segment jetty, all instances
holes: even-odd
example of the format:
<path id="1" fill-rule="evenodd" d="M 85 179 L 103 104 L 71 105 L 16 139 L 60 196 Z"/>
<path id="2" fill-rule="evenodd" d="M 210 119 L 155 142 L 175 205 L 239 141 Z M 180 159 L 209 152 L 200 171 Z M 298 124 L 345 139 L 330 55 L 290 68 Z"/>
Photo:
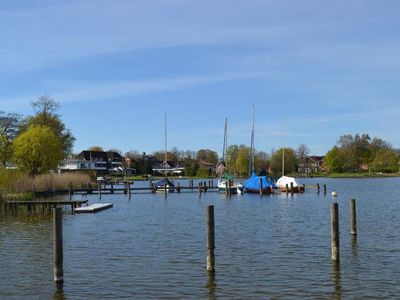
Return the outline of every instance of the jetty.
<path id="1" fill-rule="evenodd" d="M 56 200 L 50 199 L 48 200 L 30 200 L 26 201 L 24 200 L 16 201 L 18 200 L 6 201 L 4 203 L 4 210 L 6 211 L 17 212 L 18 207 L 26 207 L 29 212 L 33 212 L 37 211 L 40 207 L 43 211 L 46 209 L 51 210 L 51 208 L 59 206 L 70 206 L 73 213 L 75 209 L 83 205 L 88 203 L 88 200 Z"/>
<path id="2" fill-rule="evenodd" d="M 82 206 L 74 209 L 75 213 L 94 213 L 107 209 L 114 207 L 112 203 L 94 203 L 96 204 L 91 204 L 86 206 Z"/>

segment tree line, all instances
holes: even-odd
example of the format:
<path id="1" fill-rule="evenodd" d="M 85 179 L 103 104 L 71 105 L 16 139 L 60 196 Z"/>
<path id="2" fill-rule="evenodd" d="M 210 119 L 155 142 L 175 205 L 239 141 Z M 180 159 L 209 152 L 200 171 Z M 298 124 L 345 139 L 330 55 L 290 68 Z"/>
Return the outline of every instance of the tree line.
<path id="1" fill-rule="evenodd" d="M 0 112 L 0 164 L 4 169 L 8 162 L 12 161 L 22 170 L 32 176 L 56 169 L 60 161 L 72 155 L 73 146 L 75 139 L 70 130 L 65 127 L 58 112 L 61 105 L 49 96 L 42 96 L 31 103 L 35 115 L 23 117 L 19 114 Z M 296 171 L 300 161 L 309 156 L 311 150 L 304 144 L 300 144 L 297 149 L 288 148 L 281 148 L 270 153 L 255 150 L 252 154 L 250 147 L 243 145 L 231 145 L 226 149 L 225 158 L 218 157 L 218 153 L 211 149 L 201 149 L 197 151 L 187 150 L 181 150 L 175 147 L 168 151 L 168 160 L 180 162 L 184 165 L 187 176 L 207 176 L 212 175 L 212 167 L 223 160 L 227 171 L 237 176 L 244 177 L 248 176 L 250 172 L 249 167 L 252 156 L 254 160 L 254 172 L 259 173 L 269 173 L 276 177 L 282 176 L 282 157 L 284 151 L 285 175 Z M 372 138 L 367 134 L 356 134 L 355 136 L 349 135 L 344 135 L 340 137 L 337 143 L 326 155 L 324 159 L 325 168 L 332 172 L 358 172 L 369 171 L 391 173 L 399 171 L 399 163 L 400 151 L 393 148 L 388 142 L 376 137 Z M 141 154 L 136 150 L 131 150 L 124 154 L 130 163 L 129 167 L 135 168 L 139 174 L 152 174 L 152 157 L 159 161 L 164 161 L 164 150 L 152 152 L 151 156 Z M 98 146 L 93 146 L 91 150 L 104 150 Z M 118 152 L 122 154 L 118 149 L 109 149 Z"/>

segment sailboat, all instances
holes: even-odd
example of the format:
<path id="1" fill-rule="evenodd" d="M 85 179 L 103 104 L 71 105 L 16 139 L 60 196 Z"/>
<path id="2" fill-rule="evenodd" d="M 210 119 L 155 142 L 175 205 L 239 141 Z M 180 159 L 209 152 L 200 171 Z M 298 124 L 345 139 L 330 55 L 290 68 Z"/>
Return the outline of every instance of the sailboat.
<path id="1" fill-rule="evenodd" d="M 164 178 L 160 180 L 156 183 L 156 191 L 159 192 L 173 192 L 175 191 L 175 187 L 174 183 L 170 180 L 169 180 L 167 175 L 168 173 L 167 169 L 169 168 L 168 162 L 167 145 L 167 116 L 165 112 L 165 125 L 164 123 L 165 131 L 164 136 L 165 148 L 163 165 L 164 169 Z"/>
<path id="2" fill-rule="evenodd" d="M 304 185 L 301 185 L 297 183 L 295 178 L 293 177 L 285 176 L 285 134 L 286 136 L 285 127 L 285 122 L 283 119 L 282 126 L 282 176 L 278 179 L 276 184 L 281 192 L 291 192 L 300 193 L 304 192 Z"/>
<path id="3" fill-rule="evenodd" d="M 254 103 L 253 105 L 253 121 L 251 137 L 250 157 L 249 172 L 249 178 L 244 185 L 244 191 L 248 193 L 270 194 L 274 193 L 274 189 L 278 187 L 266 176 L 257 176 L 254 170 L 254 150 L 255 152 L 254 143 Z"/>
<path id="4" fill-rule="evenodd" d="M 238 189 L 238 185 L 234 180 L 233 176 L 228 172 L 227 167 L 226 159 L 227 141 L 227 117 L 225 120 L 224 134 L 224 138 L 223 151 L 222 161 L 217 164 L 217 168 L 221 168 L 221 175 L 218 181 L 218 191 L 221 193 L 233 194 L 237 194 L 239 190 Z"/>

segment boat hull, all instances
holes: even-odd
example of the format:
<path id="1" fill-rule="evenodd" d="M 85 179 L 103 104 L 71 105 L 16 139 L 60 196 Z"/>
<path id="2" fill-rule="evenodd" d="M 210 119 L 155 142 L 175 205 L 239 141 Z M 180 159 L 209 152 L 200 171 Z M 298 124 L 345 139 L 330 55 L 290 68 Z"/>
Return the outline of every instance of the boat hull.
<path id="1" fill-rule="evenodd" d="M 293 193 L 304 193 L 305 189 L 303 185 L 297 185 L 299 186 L 294 186 L 293 189 Z M 280 192 L 291 193 L 291 189 L 289 186 L 288 188 L 284 187 L 279 187 Z"/>

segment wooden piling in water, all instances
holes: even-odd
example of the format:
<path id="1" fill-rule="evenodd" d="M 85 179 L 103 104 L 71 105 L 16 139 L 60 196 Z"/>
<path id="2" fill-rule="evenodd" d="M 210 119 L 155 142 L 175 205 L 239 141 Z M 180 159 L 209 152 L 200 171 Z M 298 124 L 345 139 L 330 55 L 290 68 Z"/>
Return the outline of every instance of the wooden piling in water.
<path id="1" fill-rule="evenodd" d="M 259 179 L 260 189 L 260 196 L 264 195 L 263 194 L 263 185 L 262 178 Z"/>
<path id="2" fill-rule="evenodd" d="M 331 206 L 331 244 L 332 260 L 339 261 L 339 220 L 338 207 L 338 203 L 332 203 Z"/>
<path id="3" fill-rule="evenodd" d="M 211 272 L 215 272 L 215 256 L 214 252 L 215 246 L 215 236 L 214 215 L 214 207 L 215 206 L 211 205 L 207 207 L 206 219 L 207 229 L 207 271 Z"/>
<path id="4" fill-rule="evenodd" d="M 293 197 L 294 189 L 293 182 L 290 182 L 290 192 Z"/>
<path id="5" fill-rule="evenodd" d="M 114 192 L 114 181 L 112 180 L 110 184 L 111 185 L 110 189 L 110 193 L 113 194 Z"/>
<path id="6" fill-rule="evenodd" d="M 350 202 L 350 215 L 351 233 L 354 236 L 358 235 L 357 234 L 357 229 L 356 212 L 356 203 L 355 199 L 351 199 Z"/>
<path id="7" fill-rule="evenodd" d="M 325 183 L 323 186 L 324 191 L 324 195 L 326 195 L 327 191 L 327 188 Z"/>
<path id="8" fill-rule="evenodd" d="M 129 180 L 128 182 L 128 195 L 129 201 L 131 198 L 131 188 Z"/>
<path id="9" fill-rule="evenodd" d="M 98 183 L 98 187 L 99 199 L 101 199 L 101 189 L 102 191 L 101 187 L 101 183 Z"/>
<path id="10" fill-rule="evenodd" d="M 63 235 L 62 226 L 62 207 L 53 207 L 53 230 L 54 234 L 53 243 L 53 255 L 54 277 L 54 281 L 59 284 L 63 283 L 63 238 L 62 233 Z"/>

